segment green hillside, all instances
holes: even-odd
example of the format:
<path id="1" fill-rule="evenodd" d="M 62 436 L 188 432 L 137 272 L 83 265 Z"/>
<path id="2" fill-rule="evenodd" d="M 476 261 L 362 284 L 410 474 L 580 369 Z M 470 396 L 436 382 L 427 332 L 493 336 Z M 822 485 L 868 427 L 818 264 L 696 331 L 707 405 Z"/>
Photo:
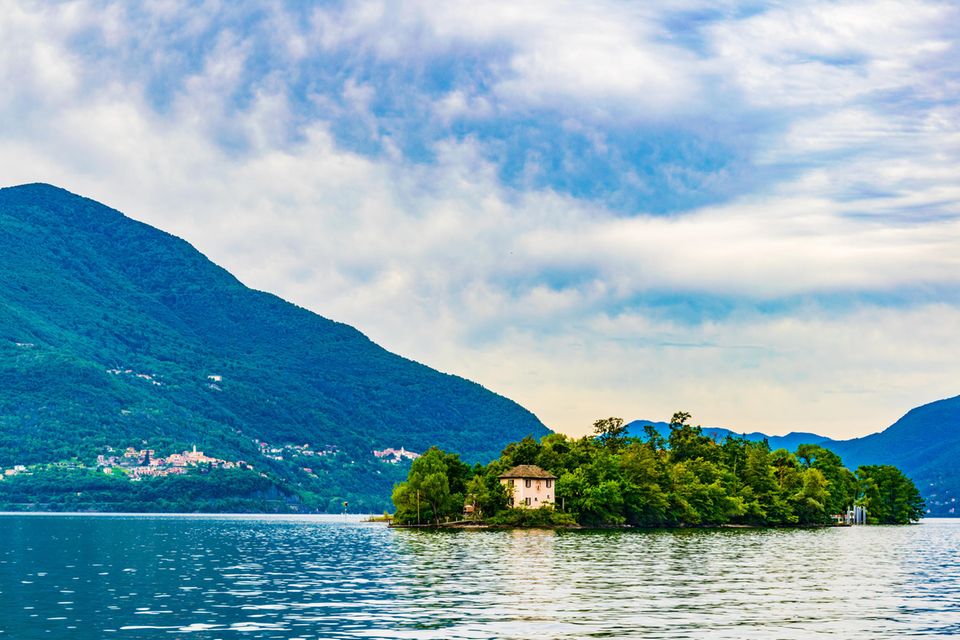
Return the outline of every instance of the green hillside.
<path id="1" fill-rule="evenodd" d="M 855 465 L 884 463 L 898 466 L 913 479 L 924 497 L 931 516 L 960 516 L 960 472 L 957 463 L 960 452 L 960 396 L 940 400 L 912 409 L 884 431 L 852 440 L 832 442 L 829 446 L 850 463 Z"/>
<path id="2" fill-rule="evenodd" d="M 48 185 L 37 184 L 0 189 L 0 467 L 74 459 L 87 464 L 108 447 L 148 447 L 169 453 L 196 444 L 213 457 L 245 461 L 296 493 L 296 499 L 324 509 L 347 499 L 370 509 L 387 507 L 392 484 L 407 470 L 375 459 L 371 451 L 391 447 L 421 452 L 433 445 L 462 452 L 466 460 L 488 462 L 507 443 L 529 434 L 538 437 L 549 432 L 535 416 L 513 402 L 463 378 L 444 374 L 385 351 L 353 328 L 319 316 L 268 293 L 251 290 L 184 241 L 126 217 L 108 207 Z M 311 474 L 302 473 L 303 464 L 262 455 L 257 440 L 279 445 L 304 444 L 326 453 L 311 460 Z"/>

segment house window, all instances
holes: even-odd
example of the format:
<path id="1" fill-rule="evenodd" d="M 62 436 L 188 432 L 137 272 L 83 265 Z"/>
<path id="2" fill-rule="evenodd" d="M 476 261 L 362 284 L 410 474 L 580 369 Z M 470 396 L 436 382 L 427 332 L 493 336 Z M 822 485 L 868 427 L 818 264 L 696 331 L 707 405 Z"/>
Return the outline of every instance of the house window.
<path id="1" fill-rule="evenodd" d="M 526 499 L 525 497 L 525 503 L 527 506 L 531 505 L 531 498 L 527 497 Z"/>
<path id="2" fill-rule="evenodd" d="M 513 487 L 514 485 L 514 481 L 513 479 L 509 479 L 507 480 L 508 486 Z"/>
<path id="3" fill-rule="evenodd" d="M 525 485 L 527 488 L 531 487 L 531 482 L 533 482 L 529 479 L 526 479 L 525 481 Z"/>
<path id="4" fill-rule="evenodd" d="M 546 488 L 548 488 L 548 489 L 552 487 L 552 479 L 547 479 L 546 482 Z"/>

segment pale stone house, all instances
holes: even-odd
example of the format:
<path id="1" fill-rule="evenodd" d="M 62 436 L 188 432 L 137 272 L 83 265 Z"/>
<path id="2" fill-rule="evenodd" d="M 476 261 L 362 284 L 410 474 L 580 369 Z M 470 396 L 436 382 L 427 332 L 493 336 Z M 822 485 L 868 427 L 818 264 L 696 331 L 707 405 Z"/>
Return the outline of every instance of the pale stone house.
<path id="1" fill-rule="evenodd" d="M 553 504 L 555 500 L 555 485 L 556 477 L 545 470 L 535 465 L 520 465 L 499 476 L 500 483 L 505 485 L 511 497 L 511 506 L 537 508 L 545 504 Z"/>

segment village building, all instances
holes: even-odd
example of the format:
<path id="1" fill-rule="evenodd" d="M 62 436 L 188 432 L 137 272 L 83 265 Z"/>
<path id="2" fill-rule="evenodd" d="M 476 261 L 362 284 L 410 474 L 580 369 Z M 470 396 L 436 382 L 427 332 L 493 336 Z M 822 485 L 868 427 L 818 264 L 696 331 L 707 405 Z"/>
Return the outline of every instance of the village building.
<path id="1" fill-rule="evenodd" d="M 537 508 L 545 504 L 554 504 L 556 476 L 535 465 L 520 465 L 499 476 L 500 483 L 505 485 L 511 497 L 511 507 Z"/>
<path id="2" fill-rule="evenodd" d="M 406 450 L 402 446 L 400 449 L 388 448 L 384 450 L 374 450 L 373 455 L 383 461 L 395 464 L 404 459 L 414 460 L 420 457 L 420 454 Z"/>

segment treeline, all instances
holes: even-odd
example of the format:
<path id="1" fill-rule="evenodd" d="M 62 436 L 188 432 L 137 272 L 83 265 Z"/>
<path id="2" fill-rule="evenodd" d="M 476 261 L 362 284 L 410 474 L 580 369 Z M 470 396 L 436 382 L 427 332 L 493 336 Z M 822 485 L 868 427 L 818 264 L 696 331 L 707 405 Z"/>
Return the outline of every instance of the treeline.
<path id="1" fill-rule="evenodd" d="M 255 513 L 288 512 L 299 509 L 299 498 L 256 472 L 236 469 L 215 469 L 208 472 L 148 478 L 135 482 L 90 470 L 61 470 L 19 475 L 0 481 L 0 510 L 15 511 L 43 510 L 48 511 L 165 512 L 248 512 Z"/>
<path id="2" fill-rule="evenodd" d="M 325 468 L 326 460 L 320 459 L 312 475 L 299 472 L 300 481 L 294 483 L 272 470 L 266 473 L 253 469 L 192 468 L 185 474 L 143 478 L 134 482 L 121 472 L 108 475 L 96 468 L 59 468 L 52 465 L 0 479 L 0 511 L 48 511 L 252 513 L 298 512 L 305 513 L 341 513 L 345 508 L 352 513 L 380 513 L 390 506 L 386 494 L 391 484 L 401 477 L 402 467 L 378 462 L 350 465 L 332 464 Z M 340 472 L 346 465 L 348 473 Z"/>
<path id="3" fill-rule="evenodd" d="M 561 434 L 549 434 L 539 441 L 529 438 L 508 445 L 498 459 L 485 466 L 464 464 L 457 455 L 432 449 L 413 463 L 407 481 L 396 485 L 393 494 L 397 523 L 438 522 L 461 517 L 465 503 L 471 505 L 474 516 L 495 523 L 535 526 L 576 522 L 588 526 L 630 525 L 641 527 L 700 526 L 731 524 L 763 526 L 798 526 L 827 524 L 854 504 L 867 508 L 870 524 L 904 524 L 921 519 L 925 504 L 913 482 L 895 467 L 885 465 L 863 466 L 851 473 L 836 454 L 818 445 L 800 445 L 795 452 L 780 449 L 772 451 L 766 441 L 756 442 L 728 435 L 721 443 L 703 434 L 701 427 L 689 424 L 690 414 L 681 411 L 672 417 L 667 438 L 648 425 L 644 437 L 630 437 L 621 418 L 606 418 L 594 423 L 595 437 L 573 439 Z M 554 506 L 534 510 L 509 508 L 509 495 L 497 476 L 518 465 L 536 465 L 557 476 Z"/>

